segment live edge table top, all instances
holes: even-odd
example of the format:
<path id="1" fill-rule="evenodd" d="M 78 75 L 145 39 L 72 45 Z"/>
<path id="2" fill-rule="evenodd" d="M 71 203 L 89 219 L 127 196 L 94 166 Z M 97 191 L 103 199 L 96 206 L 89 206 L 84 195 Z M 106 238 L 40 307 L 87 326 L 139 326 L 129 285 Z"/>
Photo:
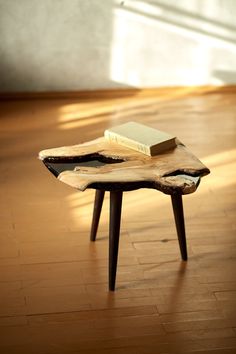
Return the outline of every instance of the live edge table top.
<path id="1" fill-rule="evenodd" d="M 81 144 L 44 150 L 39 153 L 39 157 L 57 178 L 61 181 L 83 192 L 87 188 L 91 188 L 107 190 L 121 190 L 126 191 L 141 188 L 151 188 L 159 190 L 167 194 L 187 194 L 195 192 L 202 176 L 206 175 L 210 172 L 208 168 L 184 146 L 181 142 L 176 139 L 177 145 L 174 149 L 169 150 L 164 153 L 151 157 L 114 143 L 108 142 L 103 136 L 98 139 Z"/>

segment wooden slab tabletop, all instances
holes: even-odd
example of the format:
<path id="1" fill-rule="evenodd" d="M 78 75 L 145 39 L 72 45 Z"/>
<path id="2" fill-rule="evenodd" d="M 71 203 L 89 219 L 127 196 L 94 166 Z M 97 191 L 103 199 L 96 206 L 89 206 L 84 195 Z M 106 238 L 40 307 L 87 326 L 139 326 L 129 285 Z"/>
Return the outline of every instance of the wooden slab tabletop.
<path id="1" fill-rule="evenodd" d="M 118 189 L 127 190 L 131 190 L 141 188 L 152 188 L 157 189 L 167 194 L 172 194 L 176 193 L 186 194 L 193 193 L 197 188 L 201 177 L 206 175 L 210 172 L 208 168 L 183 145 L 180 141 L 176 139 L 177 146 L 173 149 L 161 154 L 151 157 L 114 143 L 110 143 L 103 137 L 81 144 L 44 150 L 39 153 L 39 157 L 49 168 L 51 163 L 62 163 L 66 166 L 72 162 L 74 166 L 73 170 L 66 169 L 56 175 L 58 179 L 63 182 L 82 191 L 89 187 L 110 190 Z M 83 162 L 97 160 L 102 164 L 95 167 L 89 166 Z"/>

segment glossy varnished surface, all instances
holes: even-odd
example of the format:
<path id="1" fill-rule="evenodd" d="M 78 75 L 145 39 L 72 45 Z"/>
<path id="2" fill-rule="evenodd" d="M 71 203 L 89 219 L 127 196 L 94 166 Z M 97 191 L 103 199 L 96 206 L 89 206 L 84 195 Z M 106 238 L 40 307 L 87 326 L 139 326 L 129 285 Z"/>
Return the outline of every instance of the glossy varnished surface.
<path id="1" fill-rule="evenodd" d="M 1 102 L 0 135 L 1 152 L 0 273 L 0 352 L 5 353 L 45 353 L 49 354 L 74 353 L 107 353 L 124 354 L 182 353 L 233 354 L 236 349 L 236 288 L 235 265 L 236 255 L 235 190 L 236 156 L 235 145 L 236 137 L 235 128 L 236 90 L 228 90 L 188 94 L 188 90 L 174 92 L 165 91 L 145 97 L 133 97 L 84 101 L 74 100 L 43 100 Z M 105 198 L 96 244 L 89 241 L 94 195 L 94 190 L 79 193 L 60 183 L 47 171 L 37 159 L 38 151 L 56 146 L 82 143 L 102 135 L 105 128 L 131 120 L 136 120 L 174 134 L 212 171 L 202 182 L 196 194 L 183 197 L 188 244 L 189 258 L 187 263 L 181 263 L 169 196 L 150 190 L 140 190 L 124 194 L 116 291 L 113 295 L 107 292 L 108 225 L 108 202 Z"/>

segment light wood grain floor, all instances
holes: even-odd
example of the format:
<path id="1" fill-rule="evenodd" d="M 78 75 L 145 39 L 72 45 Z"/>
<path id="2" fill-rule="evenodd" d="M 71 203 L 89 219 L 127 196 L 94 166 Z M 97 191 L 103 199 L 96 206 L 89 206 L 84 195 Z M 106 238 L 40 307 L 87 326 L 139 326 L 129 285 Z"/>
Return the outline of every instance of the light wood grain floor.
<path id="1" fill-rule="evenodd" d="M 236 89 L 227 90 L 196 91 L 186 89 L 171 91 L 165 90 L 147 95 L 84 100 L 76 99 L 25 100 L 1 102 L 0 133 L 1 154 L 0 257 L 0 353 L 5 354 L 81 354 L 153 354 L 184 353 L 230 354 L 236 352 L 236 189 Z M 59 182 L 51 175 L 37 158 L 38 151 L 46 148 L 80 143 L 100 136 L 107 127 L 129 121 L 134 120 L 177 135 L 211 170 L 211 174 L 203 179 L 197 192 L 184 197 L 184 202 L 189 255 L 188 263 L 181 262 L 169 197 L 154 190 L 141 190 L 125 193 L 122 215 L 122 225 L 116 293 L 109 293 L 107 289 L 108 231 L 108 195 L 105 199 L 97 241 L 94 245 L 89 242 L 89 237 L 94 191 L 90 190 L 80 193 Z"/>

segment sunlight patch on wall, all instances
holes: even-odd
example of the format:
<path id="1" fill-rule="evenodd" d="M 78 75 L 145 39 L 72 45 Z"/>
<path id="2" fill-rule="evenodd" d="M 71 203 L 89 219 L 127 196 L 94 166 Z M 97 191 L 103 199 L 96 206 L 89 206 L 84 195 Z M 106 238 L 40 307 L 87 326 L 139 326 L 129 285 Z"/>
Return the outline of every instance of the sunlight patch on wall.
<path id="1" fill-rule="evenodd" d="M 225 82 L 222 78 L 215 77 L 214 72 L 223 59 L 226 66 L 232 67 L 232 59 L 235 63 L 236 44 L 235 27 L 223 23 L 223 19 L 217 21 L 207 17 L 202 14 L 184 10 L 174 6 L 169 6 L 162 2 L 128 1 L 122 1 L 114 0 L 113 17 L 113 40 L 111 45 L 110 80 L 123 84 L 136 87 L 175 85 L 205 85 L 209 84 L 219 85 Z"/>
<path id="2" fill-rule="evenodd" d="M 119 0 L 114 0 L 115 7 L 114 15 L 123 16 L 124 18 L 131 19 L 136 15 L 137 20 L 144 23 L 151 23 L 161 28 L 165 28 L 176 33 L 182 34 L 184 36 L 188 36 L 208 45 L 215 45 L 223 47 L 232 48 L 236 50 L 235 46 L 236 42 L 235 33 L 236 27 L 223 22 L 223 17 L 217 21 L 205 16 L 201 13 L 197 13 L 195 9 L 187 11 L 181 9 L 177 6 L 169 6 L 164 3 L 159 2 L 151 4 L 147 2 L 135 0 L 129 1 L 124 1 L 124 4 L 121 8 Z M 219 11 L 219 4 L 216 4 L 217 11 Z"/>

